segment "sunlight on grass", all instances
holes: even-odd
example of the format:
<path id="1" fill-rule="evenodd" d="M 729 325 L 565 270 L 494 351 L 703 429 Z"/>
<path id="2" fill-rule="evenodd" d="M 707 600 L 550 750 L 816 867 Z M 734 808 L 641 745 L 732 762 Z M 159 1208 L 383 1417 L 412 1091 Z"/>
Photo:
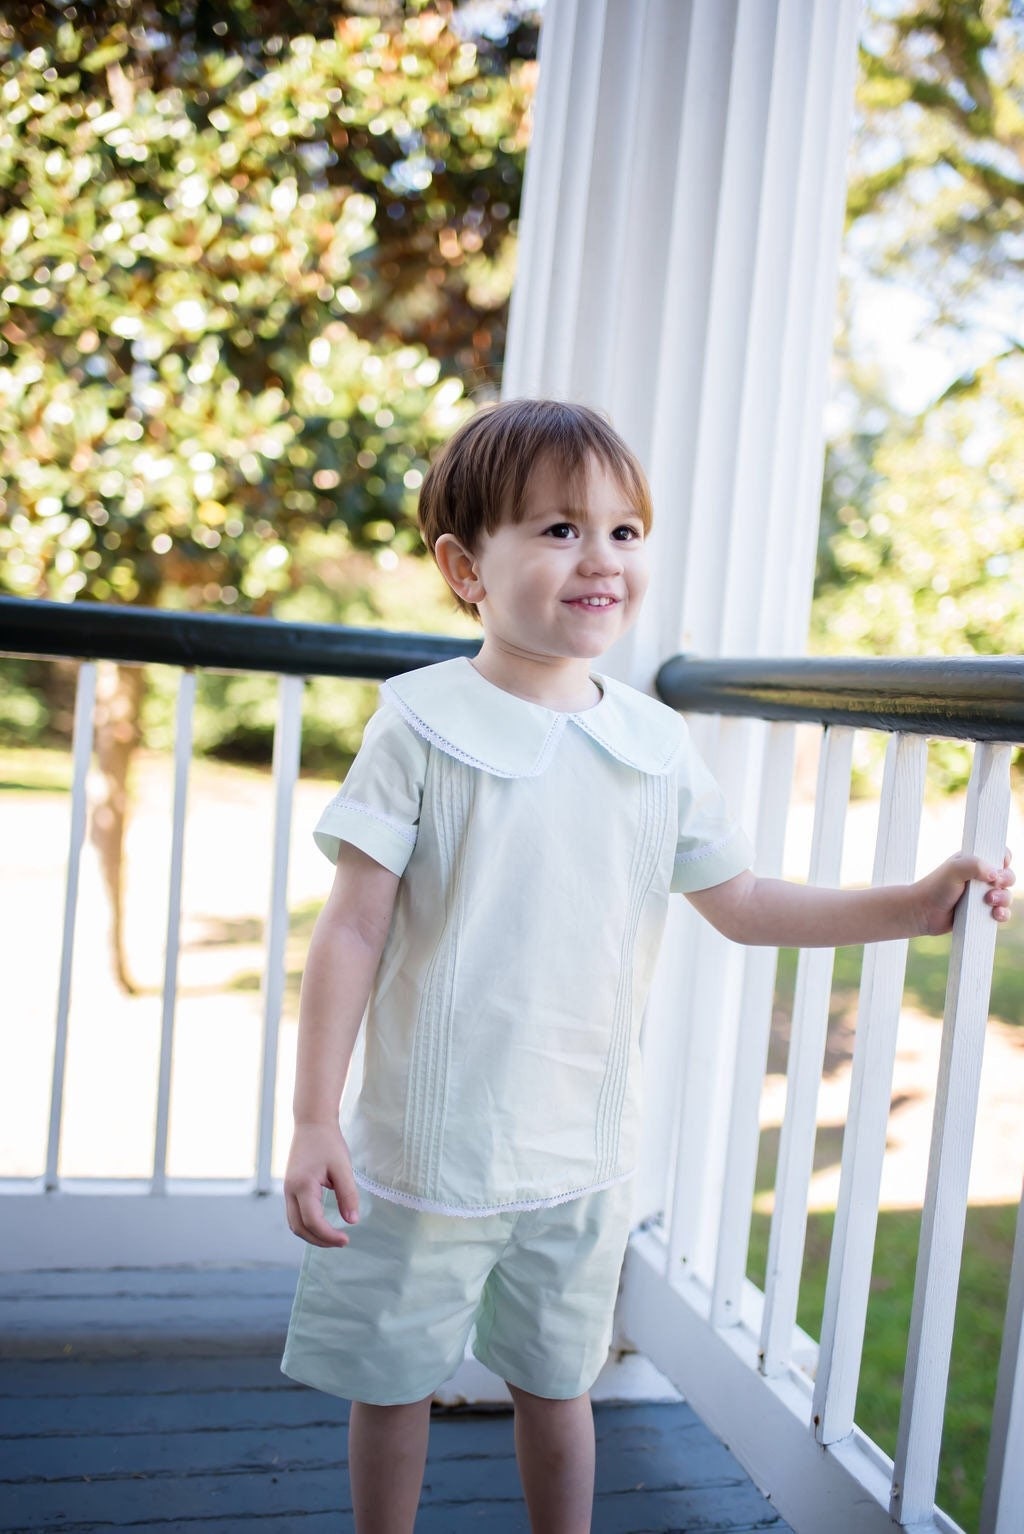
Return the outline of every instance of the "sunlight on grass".
<path id="1" fill-rule="evenodd" d="M 0 748 L 0 791 L 47 792 L 70 791 L 72 777 L 71 752 L 39 747 L 22 749 Z"/>
<path id="2" fill-rule="evenodd" d="M 938 1493 L 938 1504 L 970 1534 L 977 1531 L 1013 1246 L 1017 1208 L 1010 1206 L 977 1206 L 968 1209 L 963 1262 L 955 1326 Z M 895 1450 L 921 1219 L 919 1211 L 881 1211 L 879 1218 L 856 1420 L 891 1458 Z M 799 1325 L 816 1339 L 820 1334 L 833 1216 L 830 1212 L 810 1214 L 798 1312 Z M 753 1215 L 748 1276 L 763 1288 L 770 1224 L 768 1215 Z"/>
<path id="3" fill-rule="evenodd" d="M 290 911 L 285 960 L 285 1011 L 297 1013 L 301 978 L 309 942 L 316 919 L 322 906 L 322 902 L 306 902 Z M 228 984 L 231 990 L 253 991 L 259 990 L 262 984 L 262 974 L 252 970 L 236 973 Z"/>
<path id="4" fill-rule="evenodd" d="M 999 929 L 992 982 L 990 1015 L 1014 1026 L 1024 1025 L 1024 922 L 1017 918 Z M 909 944 L 905 991 L 905 999 L 936 1018 L 942 1018 L 951 941 L 951 935 L 913 939 Z M 832 997 L 833 1017 L 843 1006 L 855 1004 L 860 981 L 863 949 L 857 945 L 836 949 Z M 798 955 L 795 949 L 780 950 L 777 987 L 777 1005 L 788 1006 L 791 999 Z"/>

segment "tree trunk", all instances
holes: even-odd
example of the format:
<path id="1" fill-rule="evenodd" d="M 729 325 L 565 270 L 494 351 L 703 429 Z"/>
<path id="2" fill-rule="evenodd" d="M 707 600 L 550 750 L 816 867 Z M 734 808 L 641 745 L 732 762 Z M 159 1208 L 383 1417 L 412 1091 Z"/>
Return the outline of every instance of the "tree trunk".
<path id="1" fill-rule="evenodd" d="M 138 987 L 130 973 L 125 953 L 123 911 L 123 848 L 129 811 L 128 780 L 132 757 L 141 739 L 140 715 L 145 689 L 145 673 L 143 667 L 99 663 L 95 725 L 95 749 L 100 788 L 91 810 L 90 835 L 98 854 L 110 911 L 109 939 L 113 972 L 119 985 L 127 994 L 136 994 Z"/>

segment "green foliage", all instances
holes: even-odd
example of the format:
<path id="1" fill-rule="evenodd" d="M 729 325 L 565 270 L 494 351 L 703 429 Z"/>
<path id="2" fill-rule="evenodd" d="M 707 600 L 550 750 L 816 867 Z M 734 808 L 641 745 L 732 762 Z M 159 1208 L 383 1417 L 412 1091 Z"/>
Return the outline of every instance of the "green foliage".
<path id="1" fill-rule="evenodd" d="M 950 324 L 958 323 L 956 302 L 996 277 L 1021 273 L 1019 232 L 1024 203 L 1024 23 L 1014 0 L 943 0 L 943 4 L 871 1 L 863 28 L 857 98 L 858 118 L 847 211 L 850 222 L 877 213 L 884 223 L 884 237 L 876 247 L 874 261 L 882 272 L 898 267 L 928 281 Z"/>
<path id="2" fill-rule="evenodd" d="M 278 714 L 278 686 L 276 678 L 267 674 L 231 675 L 205 672 L 200 675 L 194 719 L 193 748 L 197 756 L 217 757 L 266 766 L 271 762 L 275 722 Z M 343 777 L 348 761 L 355 755 L 366 721 L 376 705 L 376 685 L 331 678 L 313 678 L 306 684 L 303 708 L 302 763 L 305 770 L 320 771 L 333 778 Z M 178 673 L 167 668 L 153 667 L 149 671 L 142 721 L 145 741 L 150 748 L 173 750 Z"/>
<path id="3" fill-rule="evenodd" d="M 859 484 L 860 494 L 837 508 L 837 529 L 829 541 L 827 579 L 821 580 L 813 617 L 815 648 L 826 653 L 870 652 L 903 656 L 1007 653 L 1024 648 L 1024 357 L 1004 363 L 985 398 L 956 395 L 936 406 L 920 420 L 896 424 L 874 444 L 870 477 Z"/>
<path id="4" fill-rule="evenodd" d="M 42 698 L 32 690 L 30 679 L 31 662 L 5 660 L 0 688 L 0 744 L 17 743 L 34 744 L 43 739 L 50 717 L 50 712 Z"/>
<path id="5" fill-rule="evenodd" d="M 0 319 L 0 583 L 15 594 L 265 611 L 295 584 L 296 552 L 311 529 L 329 532 L 343 551 L 415 548 L 414 497 L 431 452 L 469 409 L 455 366 L 468 323 L 482 356 L 501 343 L 510 276 L 508 246 L 522 163 L 530 71 L 481 69 L 476 49 L 430 7 L 385 25 L 372 18 L 335 15 L 326 35 L 263 39 L 263 49 L 186 51 L 157 70 L 124 23 L 99 46 L 68 22 L 27 51 L 0 25 L 0 249 L 3 259 Z M 462 326 L 435 319 L 455 297 Z"/>

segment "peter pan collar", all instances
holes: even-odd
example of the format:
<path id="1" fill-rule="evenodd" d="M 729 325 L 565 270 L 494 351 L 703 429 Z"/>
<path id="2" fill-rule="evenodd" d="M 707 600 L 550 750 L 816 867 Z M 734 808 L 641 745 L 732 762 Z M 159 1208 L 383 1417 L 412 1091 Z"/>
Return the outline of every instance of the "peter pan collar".
<path id="1" fill-rule="evenodd" d="M 552 710 L 503 690 L 483 677 L 465 657 L 458 657 L 393 677 L 381 685 L 381 694 L 422 738 L 460 761 L 503 778 L 538 777 L 546 768 L 564 730 L 574 726 L 587 733 L 615 759 L 644 773 L 659 775 L 672 768 L 684 735 L 681 718 L 668 706 L 610 677 L 591 673 L 604 694 L 597 706 L 575 713 Z"/>

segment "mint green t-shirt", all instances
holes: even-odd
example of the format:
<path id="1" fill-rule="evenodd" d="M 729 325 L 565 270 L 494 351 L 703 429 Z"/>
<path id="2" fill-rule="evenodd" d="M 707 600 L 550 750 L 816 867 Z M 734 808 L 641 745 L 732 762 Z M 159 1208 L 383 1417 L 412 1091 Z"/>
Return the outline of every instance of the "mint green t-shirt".
<path id="1" fill-rule="evenodd" d="M 555 1204 L 629 1177 L 638 1163 L 641 1101 L 640 1022 L 671 891 L 693 891 L 723 882 L 750 866 L 751 848 L 674 710 L 612 678 L 594 675 L 603 695 L 596 706 L 574 714 L 550 710 L 497 688 L 460 657 L 389 680 L 344 785 L 324 810 L 314 833 L 318 847 L 334 862 L 344 840 L 401 876 L 394 913 L 367 1010 L 363 1081 L 342 1119 L 357 1182 L 380 1196 L 421 1209 L 468 1217 Z"/>

